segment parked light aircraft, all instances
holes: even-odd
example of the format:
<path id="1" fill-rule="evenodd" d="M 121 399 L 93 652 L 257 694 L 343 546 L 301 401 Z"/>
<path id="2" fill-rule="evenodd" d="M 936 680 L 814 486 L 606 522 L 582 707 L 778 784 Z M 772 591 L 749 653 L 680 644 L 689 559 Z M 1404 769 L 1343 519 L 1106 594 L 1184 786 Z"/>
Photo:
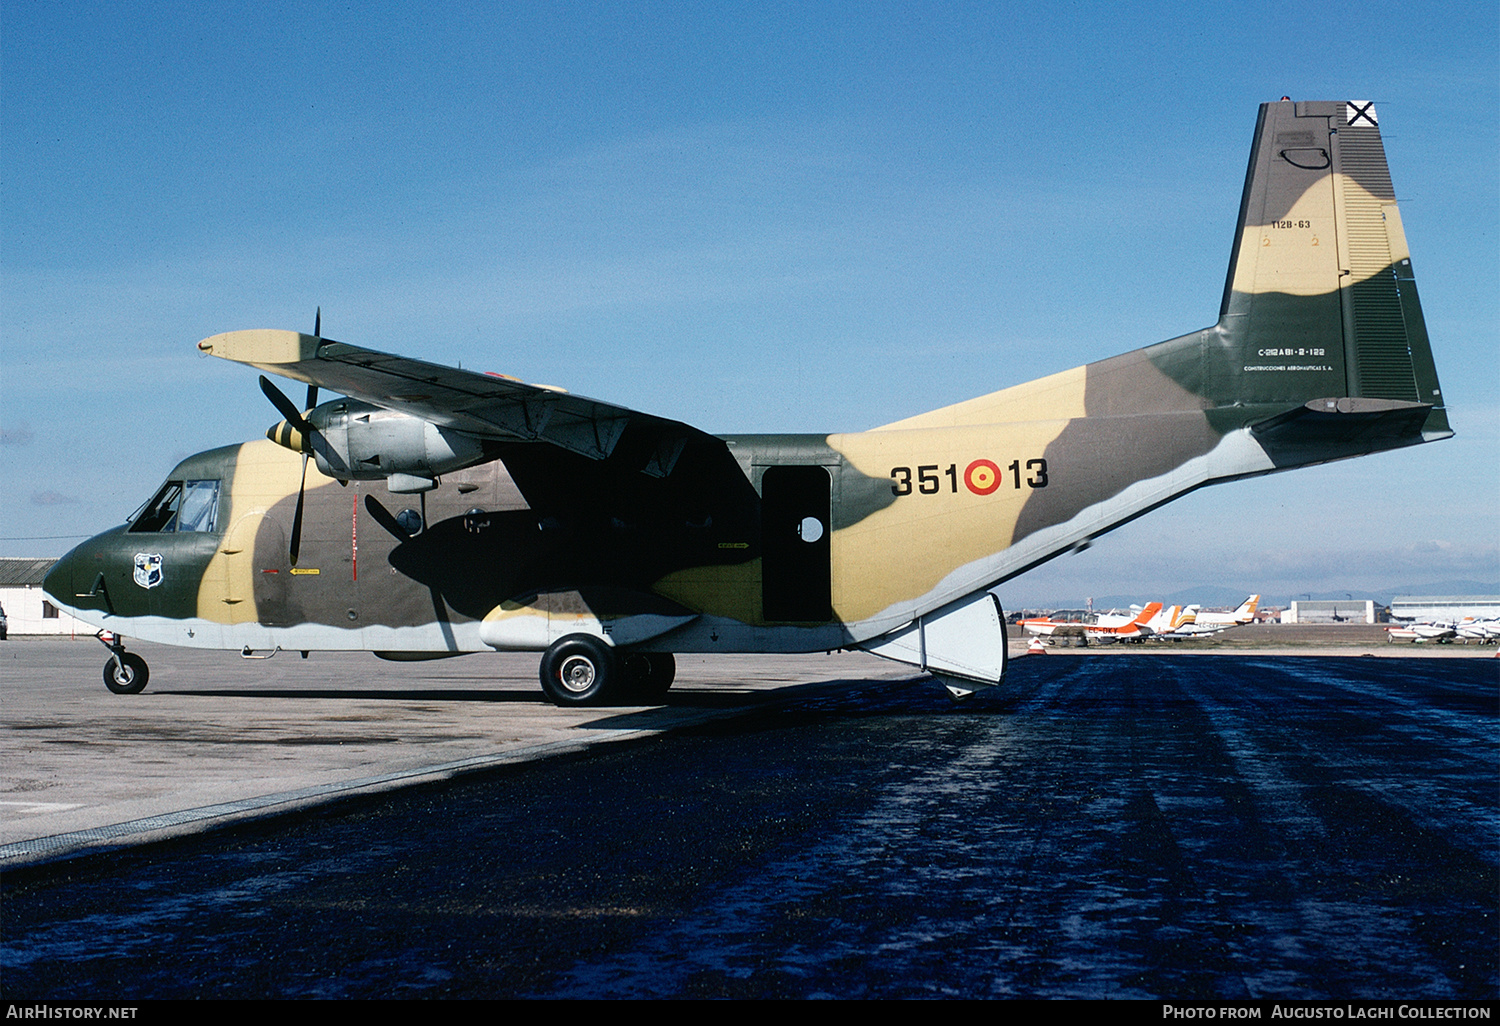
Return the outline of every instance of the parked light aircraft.
<path id="1" fill-rule="evenodd" d="M 1097 614 L 1084 610 L 1061 610 L 1044 617 L 1024 619 L 1016 622 L 1028 633 L 1043 637 L 1080 637 L 1103 643 L 1125 640 L 1140 641 L 1150 638 L 1182 638 L 1190 630 L 1199 607 L 1195 605 L 1163 608 L 1161 603 L 1151 603 L 1145 606 L 1132 605 L 1130 615 L 1109 613 Z"/>
<path id="2" fill-rule="evenodd" d="M 1177 633 L 1187 636 L 1195 636 L 1217 633 L 1252 622 L 1261 596 L 1257 594 L 1250 596 L 1235 609 L 1229 612 L 1198 612 L 1192 623 L 1183 625 Z"/>
<path id="3" fill-rule="evenodd" d="M 1420 621 L 1401 626 L 1387 627 L 1388 636 L 1394 640 L 1419 641 L 1443 641 L 1453 638 L 1457 633 L 1456 627 L 1451 623 L 1430 621 Z"/>
<path id="4" fill-rule="evenodd" d="M 560 705 L 659 697 L 674 675 L 673 653 L 862 650 L 929 670 L 959 696 L 1002 681 L 1007 640 L 995 586 L 1199 486 L 1447 438 L 1450 433 L 1373 105 L 1283 100 L 1261 106 L 1218 321 L 1203 330 L 856 434 L 715 436 L 673 420 L 501 376 L 459 370 L 293 331 L 241 330 L 204 339 L 198 350 L 312 386 L 302 409 L 263 377 L 263 388 L 284 419 L 263 439 L 184 459 L 130 522 L 83 543 L 58 562 L 44 584 L 57 606 L 110 632 L 105 682 L 116 693 L 142 690 L 149 669 L 122 639 L 240 650 L 362 650 L 411 659 L 496 650 L 540 651 L 542 688 Z M 319 387 L 339 396 L 319 404 Z"/>
<path id="5" fill-rule="evenodd" d="M 1195 604 L 1184 607 L 1175 605 L 1163 610 L 1145 625 L 1153 637 L 1180 637 L 1176 632 L 1194 624 L 1200 606 Z"/>
<path id="6" fill-rule="evenodd" d="M 1386 628 L 1391 640 L 1400 641 L 1422 642 L 1427 641 L 1446 642 L 1456 638 L 1462 639 L 1465 644 L 1471 641 L 1486 642 L 1500 640 L 1500 618 L 1479 618 L 1471 616 L 1465 616 L 1458 619 L 1448 620 L 1431 619 L 1403 622 Z"/>
<path id="7" fill-rule="evenodd" d="M 1488 641 L 1500 640 L 1500 618 L 1483 618 L 1465 617 L 1454 625 L 1457 635 L 1465 640 Z"/>
<path id="8" fill-rule="evenodd" d="M 1238 607 L 1227 613 L 1201 612 L 1195 622 L 1206 625 L 1236 626 L 1250 623 L 1254 618 L 1261 595 L 1255 594 L 1247 597 Z"/>
<path id="9" fill-rule="evenodd" d="M 1083 637 L 1087 626 L 1097 620 L 1095 614 L 1087 610 L 1060 610 L 1043 617 L 1029 618 L 1020 620 L 1016 623 L 1026 632 L 1036 636 Z"/>
<path id="10" fill-rule="evenodd" d="M 1157 613 L 1141 625 L 1152 635 L 1167 633 L 1184 624 L 1193 622 L 1199 608 L 1197 604 L 1187 607 L 1176 605 L 1165 607 L 1156 603 Z M 1100 614 L 1095 619 L 1096 624 L 1102 626 L 1118 626 L 1129 622 L 1139 616 L 1145 606 L 1133 603 L 1130 607 L 1131 612 L 1129 616 L 1112 613 Z"/>
<path id="11" fill-rule="evenodd" d="M 1092 641 L 1100 643 L 1110 643 L 1120 641 L 1140 641 L 1151 633 L 1148 623 L 1162 612 L 1161 602 L 1151 602 L 1133 615 L 1128 617 L 1119 615 L 1103 614 L 1096 618 L 1095 622 L 1084 627 L 1086 637 Z"/>

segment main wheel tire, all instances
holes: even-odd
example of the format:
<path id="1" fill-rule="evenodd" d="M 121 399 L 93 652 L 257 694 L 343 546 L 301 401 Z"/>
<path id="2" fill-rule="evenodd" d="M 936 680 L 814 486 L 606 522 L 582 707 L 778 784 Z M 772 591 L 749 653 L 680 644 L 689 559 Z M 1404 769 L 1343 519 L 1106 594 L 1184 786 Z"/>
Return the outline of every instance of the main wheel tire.
<path id="1" fill-rule="evenodd" d="M 105 665 L 103 671 L 103 679 L 107 689 L 116 694 L 138 694 L 146 687 L 149 677 L 149 672 L 146 662 L 138 655 L 127 652 L 109 660 Z"/>
<path id="2" fill-rule="evenodd" d="M 558 706 L 587 706 L 604 704 L 614 698 L 624 677 L 614 650 L 593 635 L 575 634 L 559 639 L 544 652 L 540 667 L 541 685 L 548 698 Z"/>

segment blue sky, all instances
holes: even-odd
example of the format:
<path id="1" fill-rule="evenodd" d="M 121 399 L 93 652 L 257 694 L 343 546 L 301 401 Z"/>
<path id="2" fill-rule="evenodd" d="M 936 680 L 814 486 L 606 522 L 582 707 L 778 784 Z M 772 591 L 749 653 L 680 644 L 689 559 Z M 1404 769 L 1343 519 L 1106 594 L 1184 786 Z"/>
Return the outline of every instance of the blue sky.
<path id="1" fill-rule="evenodd" d="M 124 517 L 189 453 L 258 436 L 277 418 L 247 369 L 198 356 L 196 340 L 247 326 L 308 329 L 320 304 L 327 336 L 446 363 L 513 374 L 722 431 L 855 431 L 1196 329 L 1216 318 L 1257 104 L 1278 98 L 1376 100 L 1456 439 L 1408 451 L 1202 490 L 1004 587 L 1008 606 L 1132 593 L 1144 599 L 1205 585 L 1272 594 L 1379 591 L 1463 578 L 1500 585 L 1500 16 L 1492 2 L 1202 5 L 974 4 L 64 4 L 0 1 L 0 495 L 2 555 L 54 555 Z"/>

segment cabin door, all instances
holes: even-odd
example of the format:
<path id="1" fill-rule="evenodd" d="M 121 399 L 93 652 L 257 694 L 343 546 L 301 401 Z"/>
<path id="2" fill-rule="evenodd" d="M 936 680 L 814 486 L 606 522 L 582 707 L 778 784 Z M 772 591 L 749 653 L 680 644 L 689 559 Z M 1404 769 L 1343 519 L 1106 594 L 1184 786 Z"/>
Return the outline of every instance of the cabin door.
<path id="1" fill-rule="evenodd" d="M 762 597 L 765 620 L 824 623 L 832 619 L 830 558 L 831 512 L 831 475 L 823 466 L 779 466 L 766 468 L 762 477 Z"/>

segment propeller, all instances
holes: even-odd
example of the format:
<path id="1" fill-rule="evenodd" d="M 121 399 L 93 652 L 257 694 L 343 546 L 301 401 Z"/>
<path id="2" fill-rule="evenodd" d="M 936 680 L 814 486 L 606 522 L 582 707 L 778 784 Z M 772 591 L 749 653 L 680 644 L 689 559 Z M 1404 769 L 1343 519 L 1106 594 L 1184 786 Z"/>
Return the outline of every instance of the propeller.
<path id="1" fill-rule="evenodd" d="M 318 395 L 318 385 L 311 383 L 308 385 L 306 409 L 310 411 L 316 407 Z M 316 308 L 315 319 L 315 327 L 314 334 L 315 338 L 321 339 L 321 306 Z"/>
<path id="2" fill-rule="evenodd" d="M 316 430 L 312 424 L 284 393 L 265 376 L 261 374 L 259 381 L 262 392 L 283 417 L 286 423 L 298 433 L 300 443 L 298 447 L 302 455 L 301 477 L 292 526 L 290 544 L 290 563 L 294 568 L 298 562 L 305 495 L 306 470 Z M 310 411 L 317 406 L 318 390 L 317 384 L 308 384 L 305 410 Z M 315 337 L 321 337 L 321 309 L 319 306 L 315 315 Z M 274 439 L 275 427 L 269 433 Z"/>
<path id="3" fill-rule="evenodd" d="M 312 449 L 312 439 L 316 429 L 285 395 L 263 374 L 259 379 L 261 390 L 282 415 L 287 425 L 297 433 L 302 460 L 301 478 L 292 526 L 290 544 L 290 563 L 295 567 L 298 561 L 305 494 L 306 469 Z M 309 400 L 316 401 L 316 386 L 309 386 Z M 285 445 L 286 440 L 275 438 L 277 428 L 273 427 L 268 434 Z"/>
<path id="4" fill-rule="evenodd" d="M 302 436 L 302 447 L 305 452 L 308 448 L 308 435 L 315 430 L 303 414 L 281 390 L 265 376 L 261 375 L 259 379 L 261 390 L 291 427 L 298 431 Z M 315 397 L 314 391 L 317 386 L 309 386 L 310 394 Z"/>

